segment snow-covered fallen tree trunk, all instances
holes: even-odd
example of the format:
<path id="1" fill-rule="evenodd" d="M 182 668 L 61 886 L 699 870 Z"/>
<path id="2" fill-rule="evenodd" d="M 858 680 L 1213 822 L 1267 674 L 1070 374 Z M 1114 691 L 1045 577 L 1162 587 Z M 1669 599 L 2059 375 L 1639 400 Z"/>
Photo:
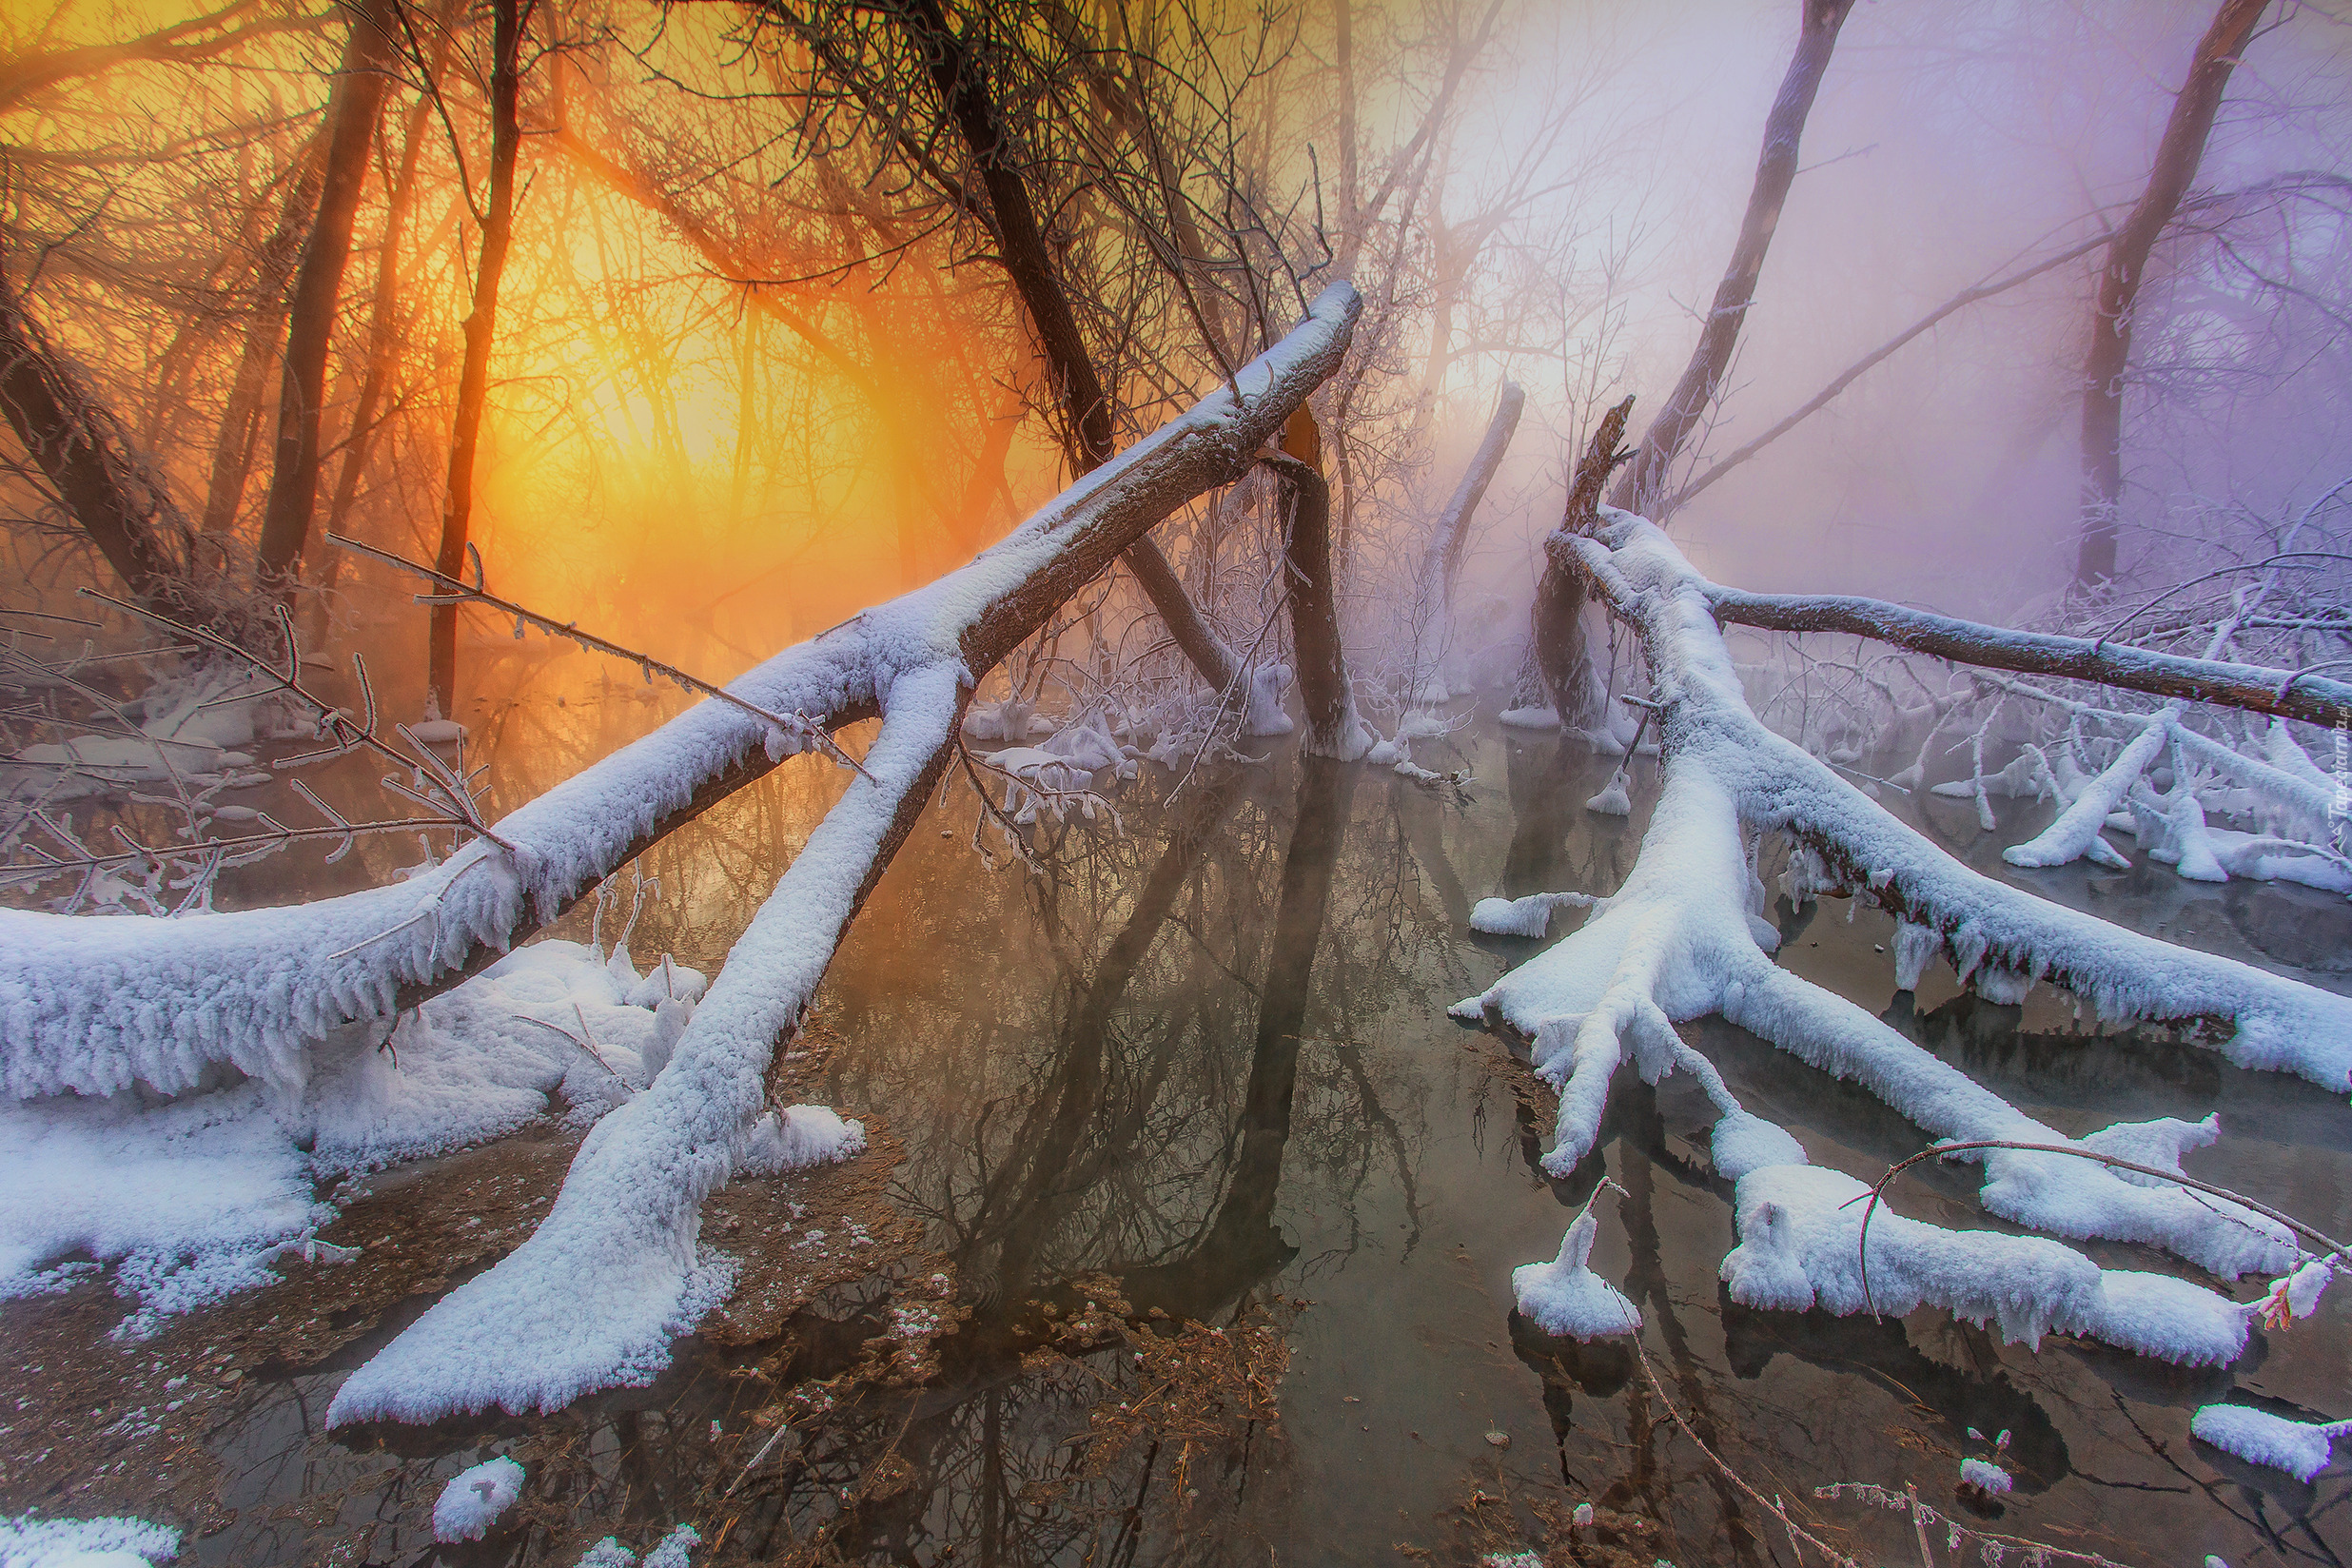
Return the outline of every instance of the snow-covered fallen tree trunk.
<path id="1" fill-rule="evenodd" d="M 812 743 L 807 731 L 772 725 L 728 703 L 707 700 L 496 823 L 506 848 L 479 839 L 431 872 L 402 883 L 295 907 L 173 918 L 89 918 L 0 910 L 0 1081 L 10 1095 L 108 1094 L 139 1083 L 167 1093 L 201 1086 L 216 1063 L 291 1088 L 307 1078 L 309 1046 L 345 1021 L 389 1015 L 482 968 L 662 836 Z M 1187 412 L 1076 483 L 966 567 L 763 662 L 727 688 L 750 706 L 830 732 L 881 714 L 897 678 L 951 657 L 972 677 L 997 664 L 1060 603 L 1167 513 L 1206 490 L 1234 480 L 1344 353 L 1360 305 L 1351 286 L 1333 284 L 1290 335 Z"/>
<path id="2" fill-rule="evenodd" d="M 1558 1138 L 1545 1165 L 1563 1176 L 1595 1147 L 1612 1075 L 1627 1054 L 1650 1082 L 1678 1068 L 1696 1075 L 1717 1107 L 1716 1165 L 1737 1183 L 1741 1245 L 1725 1265 L 1735 1299 L 1759 1305 L 1860 1310 L 1857 1228 L 1848 1179 L 1811 1166 L 1794 1138 L 1741 1109 L 1714 1068 L 1679 1038 L 1674 1024 L 1715 1012 L 1827 1072 L 1856 1081 L 1929 1132 L 1944 1139 L 2070 1144 L 1866 1010 L 1776 966 L 1754 862 L 1760 834 L 1787 832 L 1804 882 L 1874 899 L 1905 922 L 1897 953 L 1911 973 L 1938 951 L 1987 993 L 2012 1002 L 2040 978 L 2068 985 L 2107 1017 L 2235 1025 L 2221 1051 L 2243 1066 L 2292 1070 L 2339 1092 L 2352 1086 L 2352 1000 L 2119 929 L 1975 874 L 1758 720 L 1748 706 L 1715 620 L 1715 589 L 1645 519 L 1605 509 L 1594 536 L 1552 535 L 1554 565 L 1577 572 L 1641 640 L 1656 680 L 1665 780 L 1634 870 L 1578 931 L 1455 1009 L 1503 1024 L 1531 1040 L 1537 1068 L 1560 1089 Z M 2052 1329 L 2091 1334 L 2149 1354 L 2191 1362 L 2227 1361 L 2243 1342 L 2247 1309 L 2183 1282 L 2098 1268 L 2054 1244 L 1969 1236 L 1910 1223 L 1870 1239 L 1872 1288 L 1892 1295 L 1894 1311 L 1933 1303 L 2026 1339 Z M 2050 1152 L 1982 1149 L 1987 1210 L 2056 1236 L 2136 1241 L 2164 1247 L 2226 1277 L 2293 1263 L 2298 1253 L 2287 1229 L 2253 1212 Z M 2167 1167 L 2213 1135 L 2210 1126 L 2166 1121 L 2111 1127 L 2080 1141 Z"/>
<path id="3" fill-rule="evenodd" d="M 2218 703 L 2331 727 L 2352 723 L 2352 682 L 2212 658 L 2197 658 L 2082 638 L 1989 626 L 1863 597 L 1754 595 L 1699 580 L 1716 619 L 1770 631 L 1845 633 L 1974 666 L 2081 680 L 2173 698 Z"/>
<path id="4" fill-rule="evenodd" d="M 974 680 L 1156 519 L 1199 491 L 1238 477 L 1260 445 L 1340 361 L 1359 305 L 1355 291 L 1342 284 L 1325 292 L 1299 329 L 1236 377 L 1186 414 L 1077 484 L 1078 515 L 1051 507 L 957 575 L 865 615 L 849 627 L 863 650 L 857 696 L 880 707 L 884 724 L 854 779 L 756 914 L 649 1089 L 600 1121 L 577 1156 L 546 1222 L 499 1265 L 452 1292 L 344 1382 L 327 1415 L 330 1424 L 382 1418 L 422 1421 L 497 1404 L 513 1411 L 555 1409 L 596 1388 L 646 1382 L 668 1362 L 670 1343 L 725 1293 L 731 1266 L 697 1243 L 700 1202 L 728 1178 L 763 1107 L 764 1075 L 779 1040 L 793 1036 L 852 917 L 920 813 L 948 757 Z"/>

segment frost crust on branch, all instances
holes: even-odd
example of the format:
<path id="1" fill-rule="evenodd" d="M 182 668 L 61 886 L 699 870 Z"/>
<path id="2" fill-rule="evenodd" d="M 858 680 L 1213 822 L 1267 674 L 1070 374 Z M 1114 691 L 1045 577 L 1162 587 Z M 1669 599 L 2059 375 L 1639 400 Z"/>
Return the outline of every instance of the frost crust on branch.
<path id="1" fill-rule="evenodd" d="M 1911 977 L 1939 950 L 1964 978 L 2009 994 L 2045 978 L 2074 988 L 2108 1017 L 2234 1024 L 2219 1049 L 2242 1066 L 2291 1070 L 2339 1091 L 2352 1070 L 2352 1001 L 2240 964 L 2127 932 L 1972 873 L 1756 718 L 1748 706 L 1712 611 L 1717 591 L 1647 520 L 1607 509 L 1596 537 L 1552 536 L 1644 642 L 1661 705 L 1663 789 L 1633 871 L 1578 931 L 1453 1010 L 1503 1023 L 1530 1039 L 1537 1068 L 1560 1090 L 1558 1139 L 1545 1166 L 1563 1176 L 1596 1146 L 1612 1074 L 1628 1056 L 1647 1082 L 1689 1070 L 1718 1107 L 1717 1165 L 1737 1182 L 1741 1245 L 1725 1264 L 1735 1298 L 1762 1305 L 1862 1310 L 1852 1179 L 1809 1166 L 1795 1139 L 1740 1108 L 1714 1067 L 1678 1037 L 1675 1024 L 1713 1013 L 1872 1093 L 1943 1139 L 2070 1143 L 1854 1004 L 1777 967 L 1754 863 L 1758 834 L 1786 831 L 1816 862 L 1820 885 L 1850 885 L 1905 921 L 1898 957 Z M 1936 1303 L 2026 1340 L 2054 1330 L 2089 1334 L 2152 1355 L 2194 1363 L 2230 1360 L 2243 1343 L 2249 1309 L 2183 1281 L 2098 1267 L 2052 1241 L 1983 1236 L 1904 1221 L 1871 1236 L 1872 1287 L 1887 1311 Z M 2057 1154 L 1981 1149 L 1988 1211 L 2056 1236 L 2139 1242 L 2163 1247 L 2225 1277 L 2291 1265 L 2299 1253 L 2286 1228 L 2254 1213 Z M 2170 1166 L 2210 1129 L 2169 1121 L 2107 1128 L 2080 1145 L 2142 1147 Z"/>

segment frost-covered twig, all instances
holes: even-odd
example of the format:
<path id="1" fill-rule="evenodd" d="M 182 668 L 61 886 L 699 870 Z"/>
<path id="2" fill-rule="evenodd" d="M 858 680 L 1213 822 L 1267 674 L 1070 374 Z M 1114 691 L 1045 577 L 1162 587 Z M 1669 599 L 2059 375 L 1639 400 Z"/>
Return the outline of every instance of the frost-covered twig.
<path id="1" fill-rule="evenodd" d="M 425 566 L 329 531 L 324 537 L 331 543 L 431 581 L 439 592 L 413 596 L 416 603 L 434 607 L 472 604 L 516 619 L 518 637 L 525 624 L 571 641 L 578 647 L 637 666 L 649 684 L 657 673 L 678 687 L 729 704 L 826 752 L 842 765 L 862 772 L 861 765 L 834 743 L 829 734 L 801 714 L 774 714 L 721 687 L 703 680 L 669 663 L 578 628 L 577 622 L 563 622 L 485 591 L 480 551 L 470 541 L 465 548 L 476 578 L 470 584 Z"/>

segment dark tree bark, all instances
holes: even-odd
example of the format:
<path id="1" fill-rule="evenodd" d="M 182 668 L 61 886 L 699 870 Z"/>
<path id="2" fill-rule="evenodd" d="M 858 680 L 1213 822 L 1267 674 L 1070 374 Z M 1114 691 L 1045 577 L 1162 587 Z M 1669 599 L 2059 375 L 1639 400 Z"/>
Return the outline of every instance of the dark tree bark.
<path id="1" fill-rule="evenodd" d="M 388 192 L 385 224 L 379 252 L 365 365 L 327 516 L 327 532 L 343 531 L 374 447 L 380 409 L 392 377 L 400 284 L 400 247 L 414 201 L 418 163 L 430 99 L 421 93 L 404 116 L 402 160 Z M 337 586 L 343 552 L 329 552 L 320 580 L 319 626 L 323 633 L 326 623 L 327 600 Z M 444 24 L 432 71 L 437 76 L 445 58 L 448 29 Z M 444 8 L 443 23 L 454 7 Z"/>
<path id="2" fill-rule="evenodd" d="M 1532 658 L 1563 728 L 1588 728 L 1598 715 L 1588 711 L 1585 697 L 1591 687 L 1590 657 L 1580 619 L 1588 595 L 1585 577 L 1574 562 L 1550 554 L 1539 581 L 1532 615 Z M 1597 524 L 1598 500 L 1611 472 L 1632 455 L 1619 449 L 1634 401 L 1630 396 L 1604 415 L 1580 462 L 1565 511 L 1563 526 L 1570 533 L 1589 534 Z"/>
<path id="3" fill-rule="evenodd" d="M 265 506 L 257 568 L 257 584 L 280 593 L 290 585 L 297 559 L 305 548 L 314 511 L 321 459 L 321 429 L 326 362 L 351 243 L 352 229 L 384 86 L 393 0 L 364 0 L 353 11 L 347 41 L 325 119 L 326 147 L 318 211 L 295 283 L 284 355 L 272 480 Z"/>
<path id="4" fill-rule="evenodd" d="M 202 521 L 205 534 L 223 534 L 231 530 L 244 495 L 260 434 L 266 380 L 286 329 L 289 284 L 319 199 L 322 177 L 322 141 L 315 137 L 305 148 L 284 192 L 277 224 L 258 252 L 252 282 L 254 303 L 214 447 Z"/>
<path id="5" fill-rule="evenodd" d="M 1766 123 L 1763 149 L 1733 257 L 1715 294 L 1698 343 L 1677 385 L 1646 432 L 1632 465 L 1620 479 L 1611 500 L 1618 508 L 1644 513 L 1664 498 L 1673 465 L 1715 402 L 1731 360 L 1786 199 L 1796 172 L 1800 139 L 1835 42 L 1854 0 L 1801 0 L 1800 38 Z"/>
<path id="6" fill-rule="evenodd" d="M 161 480 L 141 463 L 114 418 L 55 354 L 10 284 L 0 279 L 0 411 L 75 523 L 85 531 L 141 605 L 159 613 L 185 614 L 190 611 L 182 555 L 190 531 Z"/>
<path id="7" fill-rule="evenodd" d="M 464 327 L 464 354 L 454 421 L 437 568 L 446 577 L 465 575 L 475 464 L 486 395 L 488 361 L 495 337 L 500 284 L 511 242 L 514 175 L 520 137 L 518 110 L 520 42 L 524 19 L 522 0 L 493 0 L 492 144 L 489 203 L 483 218 L 481 250 L 476 272 L 472 307 Z M 457 605 L 434 605 L 429 631 L 429 687 L 442 715 L 455 715 Z"/>
<path id="8" fill-rule="evenodd" d="M 2084 377 L 2081 513 L 2076 584 L 2091 590 L 2112 578 L 2117 565 L 2118 511 L 2122 487 L 2121 426 L 2124 382 L 2131 347 L 2133 312 L 2149 255 L 2197 174 L 2210 130 L 2238 55 L 2248 42 L 2268 0 L 2224 0 L 2196 50 L 2186 81 L 2175 98 L 2145 191 L 2113 240 L 2100 280 Z"/>
<path id="9" fill-rule="evenodd" d="M 938 0 L 892 0 L 891 13 L 925 59 L 935 88 L 981 179 L 996 231 L 1000 260 L 1020 299 L 1065 416 L 1070 461 L 1081 476 L 1108 461 L 1115 451 L 1109 401 L 1051 262 L 1017 159 L 981 66 L 948 22 Z M 1162 552 L 1147 539 L 1138 539 L 1122 557 L 1180 648 L 1212 688 L 1225 693 L 1238 687 L 1240 661 L 1192 603 Z"/>
<path id="10" fill-rule="evenodd" d="M 1354 761 L 1371 744 L 1353 703 L 1338 625 L 1336 582 L 1330 547 L 1330 488 L 1319 466 L 1320 447 L 1312 417 L 1303 405 L 1284 432 L 1284 452 L 1263 460 L 1282 480 L 1285 515 L 1284 569 L 1300 691 L 1308 726 L 1303 748 L 1310 755 Z"/>

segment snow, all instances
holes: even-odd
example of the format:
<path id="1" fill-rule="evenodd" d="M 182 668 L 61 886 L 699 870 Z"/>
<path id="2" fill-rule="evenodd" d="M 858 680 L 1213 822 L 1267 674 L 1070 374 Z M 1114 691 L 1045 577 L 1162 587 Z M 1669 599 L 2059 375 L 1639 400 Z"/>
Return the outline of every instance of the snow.
<path id="1" fill-rule="evenodd" d="M 136 1083 L 167 1095 L 200 1086 L 214 1062 L 294 1089 L 309 1078 L 313 1047 L 345 1021 L 392 1016 L 402 987 L 435 983 L 555 915 L 704 803 L 805 746 L 802 736 L 721 701 L 706 700 L 508 814 L 494 829 L 513 850 L 479 840 L 424 873 L 396 884 L 294 907 L 149 918 L 88 918 L 0 910 L 0 1084 L 10 1097 L 111 1093 Z M 962 657 L 965 638 L 1009 603 L 1026 614 L 1042 575 L 1072 559 L 1106 564 L 1127 539 L 1194 494 L 1243 473 L 1253 453 L 1343 356 L 1362 303 L 1349 284 L 1331 284 L 1297 329 L 1187 410 L 1074 484 L 967 566 L 757 665 L 727 689 L 757 709 L 832 726 L 872 714 L 899 674 Z M 209 710 L 206 723 L 251 725 L 240 704 Z"/>
<path id="2" fill-rule="evenodd" d="M 620 1545 L 615 1538 L 607 1537 L 590 1548 L 577 1563 L 575 1568 L 688 1568 L 692 1547 L 700 1544 L 700 1536 L 692 1526 L 680 1524 L 646 1553 L 641 1561 L 635 1553 Z"/>
<path id="3" fill-rule="evenodd" d="M 1740 1242 L 1721 1265 L 1732 1300 L 1754 1307 L 1798 1311 L 1817 1306 L 1838 1317 L 1871 1309 L 1894 1318 L 1932 1305 L 1971 1323 L 1996 1326 L 2005 1340 L 2035 1345 L 2051 1331 L 2082 1335 L 2159 1359 L 2190 1365 L 2226 1365 L 2244 1351 L 2248 1312 L 2212 1292 L 2168 1276 L 2102 1268 L 2063 1244 L 2043 1238 L 1949 1229 L 1902 1217 L 1882 1202 L 1870 1219 L 1867 1295 L 1859 1248 L 1869 1186 L 1841 1172 L 1808 1165 L 1774 1165 L 1753 1169 L 1735 1184 L 1735 1210 Z"/>
<path id="4" fill-rule="evenodd" d="M 734 1165 L 737 1174 L 775 1176 L 823 1164 L 841 1163 L 864 1151 L 868 1144 L 863 1123 L 843 1118 L 827 1107 L 804 1105 L 764 1114 L 737 1143 Z"/>
<path id="5" fill-rule="evenodd" d="M 130 1518 L 109 1518 L 83 1520 L 42 1520 L 29 1515 L 0 1519 L 0 1568 L 141 1568 L 177 1557 L 181 1532 Z"/>
<path id="6" fill-rule="evenodd" d="M 2013 1482 L 2009 1473 L 1998 1465 L 1981 1459 L 1966 1458 L 1961 1460 L 1959 1468 L 1961 1485 L 1973 1487 L 1989 1495 L 2003 1495 L 2011 1492 Z"/>
<path id="7" fill-rule="evenodd" d="M 1759 917 L 1766 892 L 1753 870 L 1761 834 L 1784 831 L 1801 850 L 1808 887 L 1847 887 L 1897 914 L 1896 981 L 1911 987 L 1937 952 L 1988 996 L 2014 1001 L 2043 978 L 2072 987 L 2107 1017 L 2234 1020 L 2238 1031 L 2219 1048 L 2240 1065 L 2288 1068 L 2341 1090 L 2352 1067 L 2352 1001 L 2240 964 L 2138 936 L 1977 875 L 1895 819 L 1751 713 L 1711 610 L 1714 590 L 1647 521 L 1608 510 L 1598 539 L 1554 536 L 1552 547 L 1576 549 L 1606 598 L 1639 629 L 1657 690 L 1666 761 L 1658 802 L 1631 872 L 1576 931 L 1451 1010 L 1507 1026 L 1528 1041 L 1536 1070 L 1559 1089 L 1558 1121 L 1545 1170 L 1564 1178 L 1595 1146 L 1614 1074 L 1626 1059 L 1652 1084 L 1677 1069 L 1696 1075 L 1719 1111 L 1717 1166 L 1736 1181 L 1739 1243 L 1723 1265 L 1734 1297 L 1754 1306 L 1865 1310 L 1856 1250 L 1864 1188 L 1850 1176 L 1810 1166 L 1793 1138 L 1740 1109 L 1711 1065 L 1678 1037 L 1676 1024 L 1715 1013 L 1818 1068 L 1858 1084 L 1933 1136 L 1955 1142 L 2003 1141 L 2105 1151 L 2165 1169 L 2219 1134 L 2219 1124 L 2164 1120 L 2109 1127 L 2077 1143 L 2020 1110 L 1864 1009 L 1774 964 L 1777 931 Z M 2244 1344 L 2250 1309 L 2184 1280 L 2100 1267 L 2058 1241 L 1942 1229 L 1880 1207 L 1871 1230 L 1871 1293 L 1882 1312 L 1934 1304 L 2024 1340 L 2068 1331 L 2189 1365 L 2228 1362 Z M 1986 1167 L 1981 1201 L 1989 1212 L 2055 1236 L 2158 1245 L 2226 1278 L 2290 1267 L 2301 1255 L 2286 1228 L 2244 1208 L 2068 1154 L 2017 1149 L 1964 1150 Z M 1482 906 L 1486 928 L 1541 931 L 1550 911 L 1542 896 Z"/>
<path id="8" fill-rule="evenodd" d="M 1470 924 L 1473 931 L 1489 934 L 1539 938 L 1546 934 L 1552 911 L 1561 908 L 1598 907 L 1598 902 L 1587 894 L 1572 892 L 1538 893 L 1516 899 L 1494 897 L 1480 899 L 1471 911 Z"/>
<path id="9" fill-rule="evenodd" d="M 2352 1422 L 2314 1423 L 2296 1421 L 2244 1405 L 2225 1403 L 2201 1407 L 2191 1420 L 2192 1436 L 2250 1462 L 2283 1470 L 2306 1482 L 2330 1463 L 2333 1440 L 2352 1433 Z"/>
<path id="10" fill-rule="evenodd" d="M 1513 1288 L 1519 1312 L 1547 1334 L 1584 1341 L 1637 1332 L 1642 1320 L 1637 1307 L 1613 1285 L 1589 1269 L 1588 1261 L 1598 1225 L 1589 1205 L 1569 1227 L 1556 1261 L 1521 1265 L 1513 1271 Z"/>
<path id="11" fill-rule="evenodd" d="M 312 1075 L 298 1090 L 210 1068 L 208 1086 L 165 1101 L 137 1092 L 0 1102 L 0 1301 L 51 1287 L 59 1260 L 84 1255 L 117 1265 L 116 1290 L 139 1304 L 117 1337 L 145 1338 L 170 1318 L 276 1278 L 268 1265 L 290 1247 L 300 1250 L 338 1211 L 313 1197 L 320 1182 L 496 1138 L 545 1113 L 556 1092 L 570 1102 L 572 1120 L 584 1125 L 643 1087 L 694 1005 L 690 1001 L 628 1002 L 657 995 L 664 964 L 681 995 L 700 994 L 701 976 L 666 959 L 641 979 L 619 950 L 606 956 L 582 944 L 550 940 L 524 947 L 386 1030 L 379 1024 L 345 1025 L 312 1049 Z M 576 1045 L 583 1021 L 604 1062 Z"/>
<path id="12" fill-rule="evenodd" d="M 434 1539 L 442 1543 L 482 1539 L 500 1516 L 519 1499 L 525 1475 L 523 1466 L 509 1457 L 500 1456 L 462 1471 L 449 1481 L 434 1507 Z"/>
<path id="13" fill-rule="evenodd" d="M 884 725 L 841 800 L 822 820 L 735 947 L 652 1086 L 599 1122 L 580 1149 L 548 1219 L 518 1249 L 441 1300 L 343 1384 L 327 1413 L 329 1425 L 381 1417 L 420 1421 L 497 1403 L 513 1412 L 552 1411 L 593 1388 L 648 1382 L 668 1362 L 670 1343 L 724 1297 L 733 1267 L 697 1244 L 700 1202 L 734 1171 L 738 1143 L 759 1119 L 773 1042 L 794 1031 L 863 893 L 867 875 L 904 801 L 921 798 L 928 766 L 958 723 L 965 674 L 959 661 L 946 661 L 901 676 L 891 689 Z M 810 1141 L 844 1141 L 847 1132 L 808 1123 Z M 763 1151 L 781 1153 L 782 1128 Z"/>

